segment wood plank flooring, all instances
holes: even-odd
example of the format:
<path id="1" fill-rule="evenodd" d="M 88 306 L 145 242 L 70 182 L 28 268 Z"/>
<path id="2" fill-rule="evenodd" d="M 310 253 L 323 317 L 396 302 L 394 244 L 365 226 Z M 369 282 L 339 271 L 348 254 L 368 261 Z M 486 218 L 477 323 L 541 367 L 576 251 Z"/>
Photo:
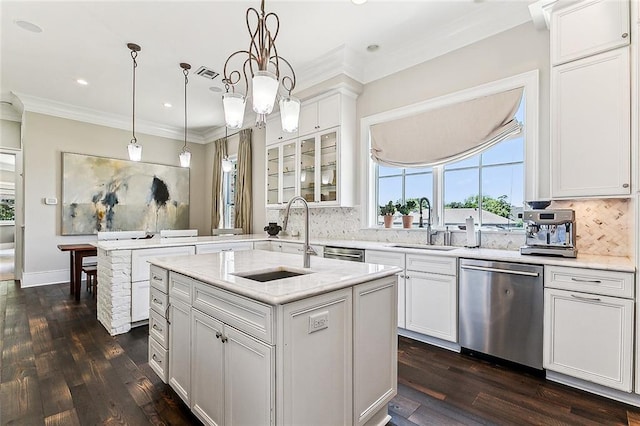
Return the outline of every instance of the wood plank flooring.
<path id="1" fill-rule="evenodd" d="M 74 302 L 68 293 L 68 284 L 22 289 L 12 281 L 0 282 L 0 425 L 200 425 L 170 387 L 163 384 L 147 364 L 147 327 L 141 327 L 123 335 L 111 337 L 96 319 L 95 299 L 83 289 L 81 302 Z M 393 419 L 388 426 L 506 424 L 640 425 L 640 409 L 550 382 L 534 375 L 406 339 L 399 338 L 399 393 L 388 407 Z"/>

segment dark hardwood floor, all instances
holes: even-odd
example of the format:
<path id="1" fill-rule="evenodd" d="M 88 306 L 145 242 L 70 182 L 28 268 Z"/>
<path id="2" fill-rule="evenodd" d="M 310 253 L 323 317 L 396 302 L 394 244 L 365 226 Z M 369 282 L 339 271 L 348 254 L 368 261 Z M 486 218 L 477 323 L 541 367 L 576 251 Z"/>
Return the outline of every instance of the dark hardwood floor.
<path id="1" fill-rule="evenodd" d="M 0 282 L 0 413 L 1 425 L 187 425 L 199 423 L 169 387 L 163 384 L 147 364 L 147 327 L 141 327 L 123 335 L 112 338 L 96 320 L 95 300 L 85 290 L 79 303 L 69 297 L 67 284 L 21 289 L 12 281 Z M 399 393 L 389 406 L 393 425 L 511 424 L 515 425 L 534 424 L 633 424 L 640 425 L 640 409 L 559 385 L 527 373 L 433 347 L 400 337 L 399 350 Z"/>

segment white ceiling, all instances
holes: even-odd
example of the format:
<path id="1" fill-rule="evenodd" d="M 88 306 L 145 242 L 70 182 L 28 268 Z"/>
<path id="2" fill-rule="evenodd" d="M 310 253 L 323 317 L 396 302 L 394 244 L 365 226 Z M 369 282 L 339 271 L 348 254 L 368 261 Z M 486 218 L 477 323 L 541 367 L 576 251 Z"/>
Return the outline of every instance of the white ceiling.
<path id="1" fill-rule="evenodd" d="M 184 118 L 184 82 L 180 62 L 191 63 L 192 71 L 203 65 L 221 73 L 226 58 L 234 51 L 249 48 L 249 37 L 245 22 L 247 7 L 259 8 L 259 0 L 159 1 L 14 1 L 1 0 L 0 4 L 1 24 L 0 39 L 0 100 L 16 101 L 10 93 L 16 94 L 28 109 L 130 128 L 132 61 L 126 43 L 133 42 L 143 47 L 138 57 L 136 101 L 136 129 L 145 132 L 181 138 Z M 289 1 L 267 0 L 265 10 L 280 15 L 280 31 L 276 43 L 279 53 L 293 65 L 298 79 L 298 91 L 342 72 L 364 84 L 531 20 L 527 0 L 427 0 L 417 1 L 371 0 L 357 7 L 348 0 L 307 0 Z M 191 141 L 204 142 L 211 130 L 223 124 L 221 94 L 208 89 L 213 86 L 222 88 L 221 76 L 212 81 L 191 74 L 188 89 L 188 124 Z M 16 20 L 30 21 L 42 28 L 42 33 L 29 32 L 15 25 Z M 369 54 L 365 48 L 372 43 L 380 45 L 379 51 Z M 80 77 L 90 84 L 82 87 L 75 82 Z M 173 108 L 164 108 L 164 102 L 172 103 Z"/>

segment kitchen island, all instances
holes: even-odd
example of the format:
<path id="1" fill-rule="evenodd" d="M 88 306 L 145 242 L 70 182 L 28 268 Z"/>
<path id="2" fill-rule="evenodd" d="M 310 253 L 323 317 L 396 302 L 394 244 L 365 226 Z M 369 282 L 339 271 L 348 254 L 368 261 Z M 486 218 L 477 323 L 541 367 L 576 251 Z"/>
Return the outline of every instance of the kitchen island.
<path id="1" fill-rule="evenodd" d="M 171 386 L 204 424 L 319 425 L 385 425 L 388 421 L 387 404 L 397 392 L 397 341 L 396 332 L 398 268 L 312 257 L 310 269 L 302 268 L 302 256 L 258 250 L 242 251 L 151 259 L 151 279 L 152 305 L 150 322 L 149 363 L 162 379 Z"/>

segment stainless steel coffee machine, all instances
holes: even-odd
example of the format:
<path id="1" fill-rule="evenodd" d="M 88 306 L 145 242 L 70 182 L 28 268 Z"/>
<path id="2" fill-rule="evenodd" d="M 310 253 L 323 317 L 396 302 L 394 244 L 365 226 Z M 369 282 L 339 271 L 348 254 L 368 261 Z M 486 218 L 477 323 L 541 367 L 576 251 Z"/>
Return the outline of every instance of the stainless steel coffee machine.
<path id="1" fill-rule="evenodd" d="M 526 231 L 526 240 L 524 246 L 520 248 L 520 254 L 552 255 L 575 258 L 577 254 L 575 246 L 576 239 L 575 218 L 575 214 L 573 210 L 567 209 L 551 209 L 547 210 L 529 210 L 523 212 L 523 219 L 525 223 Z"/>

